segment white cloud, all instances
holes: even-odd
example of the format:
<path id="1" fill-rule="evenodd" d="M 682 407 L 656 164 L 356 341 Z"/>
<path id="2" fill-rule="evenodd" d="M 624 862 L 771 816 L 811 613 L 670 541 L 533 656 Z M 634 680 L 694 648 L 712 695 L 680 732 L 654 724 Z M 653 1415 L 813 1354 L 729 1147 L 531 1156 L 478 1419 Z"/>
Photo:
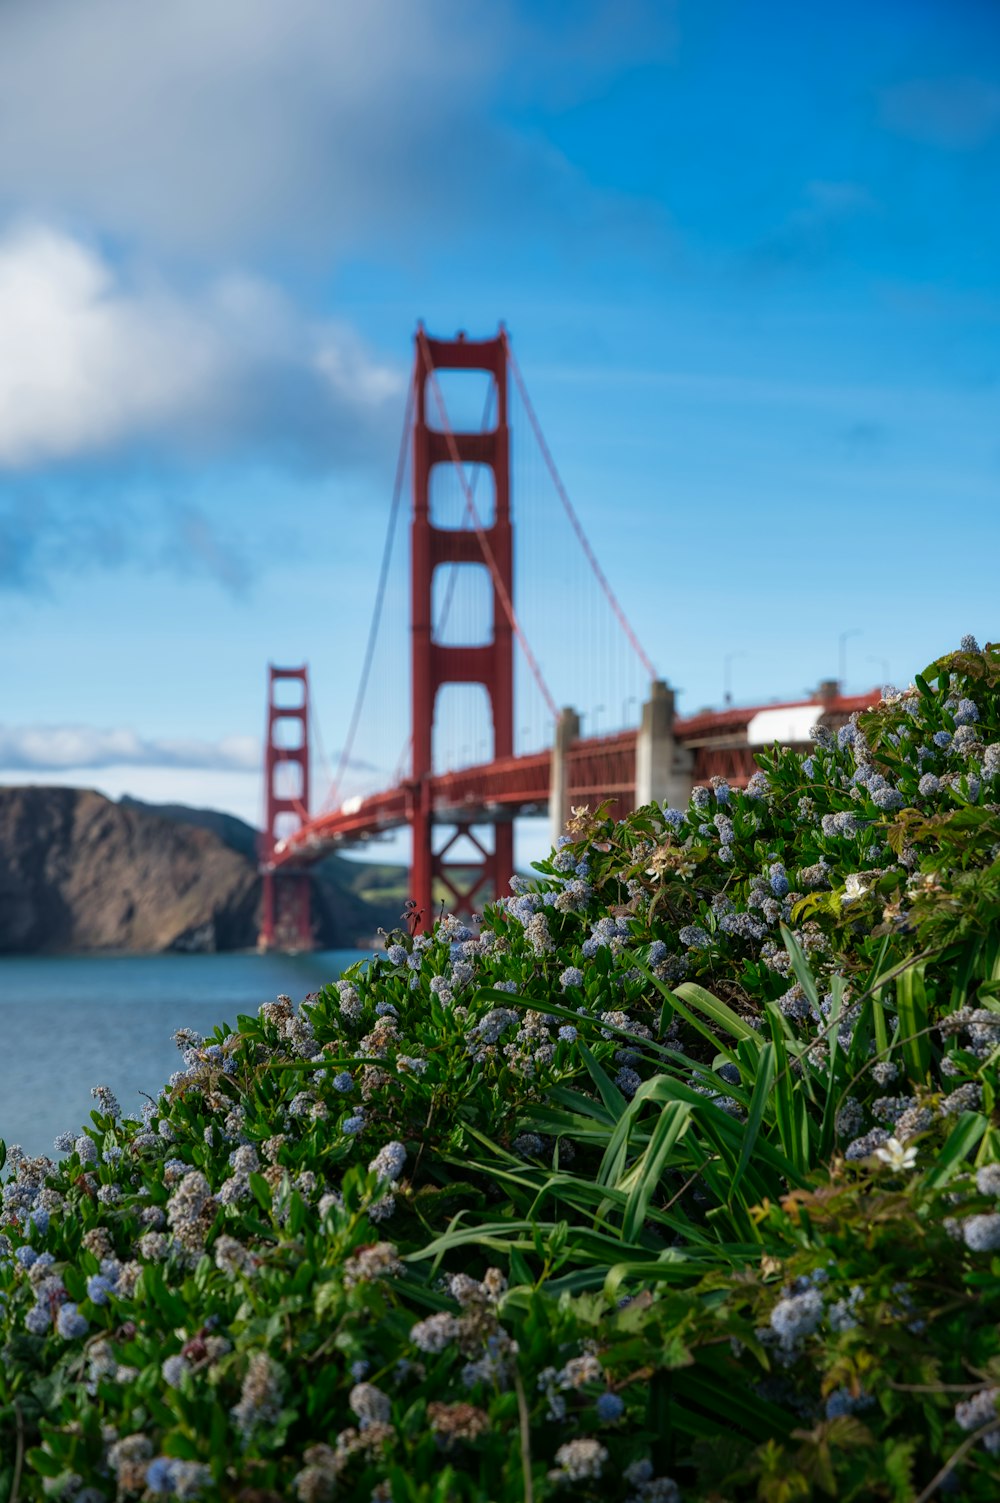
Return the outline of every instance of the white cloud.
<path id="1" fill-rule="evenodd" d="M 216 742 L 193 739 L 143 738 L 130 728 L 101 729 L 79 725 L 17 727 L 0 725 L 0 770 L 37 772 L 136 767 L 212 770 L 260 774 L 262 748 L 256 739 L 245 735 L 226 737 Z"/>
<path id="2" fill-rule="evenodd" d="M 184 771 L 206 771 L 247 774 L 262 778 L 262 744 L 256 737 L 238 734 L 211 741 L 195 738 L 145 737 L 128 727 L 101 728 L 78 724 L 13 726 L 0 724 L 0 773 L 25 772 L 82 772 L 93 770 L 145 768 Z M 354 757 L 347 763 L 350 772 L 368 774 L 375 770 L 370 762 Z"/>
<path id="3" fill-rule="evenodd" d="M 463 117 L 507 53 L 505 4 L 472 9 L 452 0 L 243 0 L 172 0 L 169 5 L 136 5 L 133 0 L 51 0 L 43 7 L 13 4 L 0 7 L 0 97 L 4 102 L 4 129 L 0 136 L 0 190 L 14 205 L 79 212 L 92 222 L 195 252 L 245 245 L 247 236 L 270 242 L 346 246 L 419 202 L 420 193 L 436 178 L 443 198 L 450 151 L 448 125 Z"/>
<path id="4" fill-rule="evenodd" d="M 43 218 L 70 214 L 134 243 L 195 259 L 289 249 L 326 268 L 331 259 L 359 252 L 412 264 L 421 244 L 470 229 L 519 233 L 526 217 L 575 239 L 574 212 L 604 202 L 539 134 L 520 130 L 511 120 L 526 102 L 557 110 L 601 93 L 617 67 L 670 54 L 675 44 L 674 5 L 668 0 L 579 0 L 562 15 L 509 0 L 473 5 L 457 0 L 175 0 L 167 4 L 138 4 L 133 0 L 47 0 L 44 5 L 12 0 L 0 6 L 0 212 L 31 212 Z"/>
<path id="5" fill-rule="evenodd" d="M 50 226 L 21 224 L 0 241 L 0 468 L 18 468 L 107 450 L 151 438 L 218 448 L 279 445 L 284 457 L 337 457 L 348 462 L 382 446 L 387 426 L 396 423 L 403 375 L 373 358 L 348 327 L 307 322 L 276 289 L 260 279 L 228 275 L 201 291 L 183 294 L 157 281 L 126 276 L 93 246 Z"/>

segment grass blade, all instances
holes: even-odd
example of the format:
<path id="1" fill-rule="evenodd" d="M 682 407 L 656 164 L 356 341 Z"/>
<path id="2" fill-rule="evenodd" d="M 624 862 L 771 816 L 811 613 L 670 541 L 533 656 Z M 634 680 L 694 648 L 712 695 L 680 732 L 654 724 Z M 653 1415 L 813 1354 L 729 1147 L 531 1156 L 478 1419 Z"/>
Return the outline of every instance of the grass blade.
<path id="1" fill-rule="evenodd" d="M 925 962 L 909 968 L 896 978 L 896 998 L 903 1058 L 910 1079 L 917 1085 L 926 1081 L 931 1059 L 928 1031 L 928 1010 L 924 976 Z"/>
<path id="2" fill-rule="evenodd" d="M 783 1019 L 775 1004 L 767 1004 L 767 1012 L 775 1053 L 776 1074 L 774 1088 L 774 1105 L 779 1136 L 784 1154 L 791 1162 L 800 1177 L 809 1171 L 810 1163 L 808 1121 L 802 1092 L 796 1088 L 796 1081 L 792 1074 L 785 1042 Z"/>
<path id="3" fill-rule="evenodd" d="M 583 1041 L 578 1038 L 577 1047 L 581 1057 L 584 1061 L 605 1106 L 616 1120 L 627 1110 L 628 1104 L 627 1099 L 614 1083 Z"/>
<path id="4" fill-rule="evenodd" d="M 622 1234 L 624 1240 L 631 1242 L 641 1228 L 651 1197 L 659 1185 L 671 1153 L 690 1125 L 692 1108 L 687 1103 L 671 1102 L 662 1109 L 648 1145 L 639 1161 L 640 1168 L 627 1200 L 623 1221 Z"/>
<path id="5" fill-rule="evenodd" d="M 674 994 L 701 1012 L 725 1032 L 735 1039 L 739 1040 L 756 1038 L 756 1032 L 736 1012 L 706 989 L 694 982 L 681 982 L 674 990 Z"/>
<path id="6" fill-rule="evenodd" d="M 773 1043 L 767 1043 L 761 1048 L 744 1136 L 730 1190 L 730 1204 L 736 1195 L 748 1165 L 764 1119 L 765 1112 L 770 1102 L 776 1067 L 775 1047 Z"/>
<path id="7" fill-rule="evenodd" d="M 925 1181 L 929 1188 L 939 1188 L 957 1173 L 968 1167 L 967 1160 L 970 1153 L 984 1135 L 989 1124 L 986 1115 L 976 1112 L 964 1112 L 960 1116 L 941 1149 L 936 1156 L 933 1168 L 926 1174 Z"/>

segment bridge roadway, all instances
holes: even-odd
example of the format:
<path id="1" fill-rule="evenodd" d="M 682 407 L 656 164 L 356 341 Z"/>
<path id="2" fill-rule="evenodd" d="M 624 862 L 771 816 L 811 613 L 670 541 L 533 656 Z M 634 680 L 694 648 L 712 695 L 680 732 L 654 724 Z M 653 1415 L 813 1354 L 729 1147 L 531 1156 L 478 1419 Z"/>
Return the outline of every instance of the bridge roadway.
<path id="1" fill-rule="evenodd" d="M 548 812 L 555 750 L 546 750 L 436 774 L 424 780 L 423 787 L 409 780 L 382 792 L 347 800 L 337 809 L 315 816 L 277 844 L 261 863 L 264 871 L 297 870 L 313 865 L 335 851 L 410 824 L 416 799 L 424 797 L 434 822 L 471 825 Z M 756 754 L 776 741 L 803 750 L 808 744 L 808 726 L 818 721 L 834 728 L 879 699 L 878 690 L 855 696 L 841 696 L 832 685 L 823 685 L 814 699 L 792 703 L 711 711 L 674 721 L 671 732 L 687 767 L 687 789 L 718 775 L 735 787 L 743 787 L 757 768 Z M 615 818 L 627 813 L 637 804 L 637 746 L 642 732 L 631 729 L 608 735 L 571 741 L 564 752 L 564 809 L 610 801 Z"/>

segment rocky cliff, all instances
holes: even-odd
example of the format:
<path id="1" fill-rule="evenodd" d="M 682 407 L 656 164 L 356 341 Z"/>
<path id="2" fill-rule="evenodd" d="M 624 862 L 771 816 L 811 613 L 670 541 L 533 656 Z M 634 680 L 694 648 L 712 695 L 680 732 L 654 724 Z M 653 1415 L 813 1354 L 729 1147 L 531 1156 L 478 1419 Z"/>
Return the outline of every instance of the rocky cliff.
<path id="1" fill-rule="evenodd" d="M 172 806 L 162 809 L 127 801 L 118 804 L 91 790 L 40 787 L 0 788 L 0 953 L 193 950 L 206 951 L 250 948 L 256 943 L 261 887 L 252 853 L 254 832 L 241 822 L 211 811 L 186 810 Z M 369 904 L 328 871 L 322 871 L 314 882 L 313 921 L 318 943 L 327 948 L 363 945 L 381 924 L 388 926 L 398 920 L 399 904 Z"/>
<path id="2" fill-rule="evenodd" d="M 113 803 L 94 791 L 60 788 L 0 788 L 0 951 L 23 953 L 96 950 L 155 951 L 170 949 L 226 950 L 253 944 L 259 883 L 252 865 L 210 832 L 182 825 Z"/>

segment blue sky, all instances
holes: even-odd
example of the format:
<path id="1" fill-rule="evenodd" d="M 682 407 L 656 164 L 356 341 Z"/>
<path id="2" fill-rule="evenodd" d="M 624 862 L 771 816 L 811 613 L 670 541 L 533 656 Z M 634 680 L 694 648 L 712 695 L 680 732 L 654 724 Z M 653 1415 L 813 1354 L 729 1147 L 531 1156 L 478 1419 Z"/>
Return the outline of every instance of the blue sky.
<path id="1" fill-rule="evenodd" d="M 1000 13 L 992 2 L 788 4 L 398 0 L 181 0 L 152 12 L 123 0 L 8 0 L 0 27 L 0 780 L 73 783 L 225 807 L 254 819 L 266 662 L 309 660 L 325 750 L 334 761 L 346 727 L 377 572 L 417 317 L 438 333 L 491 333 L 503 318 L 577 511 L 658 670 L 681 690 L 682 712 L 721 701 L 727 672 L 737 701 L 793 697 L 837 671 L 843 632 L 849 688 L 905 679 L 966 632 L 997 636 L 995 562 L 1000 544 Z M 613 647 L 537 459 L 517 429 L 514 502 L 521 533 L 517 597 L 557 702 L 576 704 L 598 729 L 633 713 L 642 680 Z M 406 729 L 404 537 L 351 790 L 387 779 Z M 475 754 L 481 732 L 467 711 L 448 709 L 438 747 L 443 761 Z M 519 712 L 525 745 L 546 735 L 544 716 L 525 687 Z"/>

